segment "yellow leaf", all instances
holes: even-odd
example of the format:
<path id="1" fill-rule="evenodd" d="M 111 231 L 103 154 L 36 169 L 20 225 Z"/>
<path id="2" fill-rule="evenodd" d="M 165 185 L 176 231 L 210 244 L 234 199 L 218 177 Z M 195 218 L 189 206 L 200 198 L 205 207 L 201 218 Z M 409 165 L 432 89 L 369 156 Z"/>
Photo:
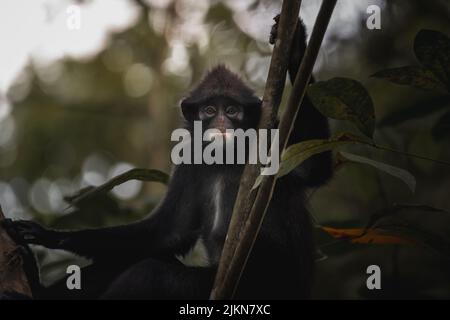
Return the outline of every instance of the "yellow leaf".
<path id="1" fill-rule="evenodd" d="M 416 242 L 402 235 L 398 235 L 390 234 L 385 231 L 373 229 L 354 228 L 346 229 L 339 229 L 327 227 L 322 227 L 322 229 L 333 237 L 339 239 L 348 239 L 351 243 L 370 244 L 413 244 Z"/>

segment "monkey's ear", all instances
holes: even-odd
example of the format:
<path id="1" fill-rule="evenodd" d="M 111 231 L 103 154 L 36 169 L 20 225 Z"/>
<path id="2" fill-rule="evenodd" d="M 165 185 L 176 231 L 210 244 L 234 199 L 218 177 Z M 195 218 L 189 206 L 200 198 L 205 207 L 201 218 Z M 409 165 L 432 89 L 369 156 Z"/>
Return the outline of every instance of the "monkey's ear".
<path id="1" fill-rule="evenodd" d="M 191 121 L 198 120 L 198 115 L 199 103 L 195 101 L 192 101 L 192 99 L 187 98 L 183 100 L 182 100 L 180 104 L 182 113 L 184 118 L 188 121 Z"/>

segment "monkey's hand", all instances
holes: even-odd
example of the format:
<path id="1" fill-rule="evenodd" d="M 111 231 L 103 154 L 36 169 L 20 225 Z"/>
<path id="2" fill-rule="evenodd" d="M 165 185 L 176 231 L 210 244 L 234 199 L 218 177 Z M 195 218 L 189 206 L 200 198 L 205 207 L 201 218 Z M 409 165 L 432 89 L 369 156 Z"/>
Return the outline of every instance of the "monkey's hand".
<path id="1" fill-rule="evenodd" d="M 299 17 L 294 33 L 291 45 L 288 69 L 290 78 L 291 78 L 291 83 L 293 83 L 296 77 L 302 59 L 306 49 L 306 32 L 305 27 L 303 23 Z M 272 27 L 270 34 L 269 42 L 272 44 L 275 44 L 278 37 L 278 31 L 280 16 L 278 13 L 273 19 L 275 22 Z"/>
<path id="2" fill-rule="evenodd" d="M 59 237 L 57 231 L 49 230 L 43 227 L 37 223 L 32 221 L 20 220 L 14 221 L 10 219 L 6 219 L 2 221 L 2 225 L 8 234 L 14 241 L 20 245 L 27 244 L 35 244 L 44 246 L 50 248 L 56 248 L 60 242 Z"/>
<path id="3" fill-rule="evenodd" d="M 273 18 L 273 19 L 275 22 L 272 26 L 269 39 L 269 43 L 273 45 L 274 45 L 277 38 L 278 30 L 278 25 L 280 17 L 280 13 Z"/>

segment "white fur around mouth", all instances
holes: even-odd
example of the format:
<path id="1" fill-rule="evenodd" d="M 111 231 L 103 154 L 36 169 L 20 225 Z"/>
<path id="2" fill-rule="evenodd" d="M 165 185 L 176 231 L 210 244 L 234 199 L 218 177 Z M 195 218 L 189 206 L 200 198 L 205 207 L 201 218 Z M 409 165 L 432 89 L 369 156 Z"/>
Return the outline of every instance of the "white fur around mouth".
<path id="1" fill-rule="evenodd" d="M 226 140 L 230 140 L 233 136 L 233 133 L 229 132 L 214 132 L 212 133 L 208 133 L 206 138 L 211 141 L 214 139 L 219 138 Z"/>

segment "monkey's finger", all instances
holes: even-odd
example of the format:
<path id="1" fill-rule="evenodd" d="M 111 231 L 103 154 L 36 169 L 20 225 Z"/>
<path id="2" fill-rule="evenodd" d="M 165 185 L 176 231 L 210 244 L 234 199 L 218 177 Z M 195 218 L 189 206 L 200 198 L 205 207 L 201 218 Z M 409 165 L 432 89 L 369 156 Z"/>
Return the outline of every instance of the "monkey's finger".
<path id="1" fill-rule="evenodd" d="M 274 24 L 271 29 L 269 40 L 270 45 L 271 44 L 275 44 L 276 39 L 277 37 L 278 29 L 278 25 L 276 24 Z"/>
<path id="2" fill-rule="evenodd" d="M 27 242 L 36 240 L 36 236 L 34 234 L 30 233 L 24 233 L 23 236 L 24 240 L 28 241 Z"/>
<path id="3" fill-rule="evenodd" d="M 16 227 L 15 223 L 17 223 L 11 219 L 7 218 L 9 219 L 5 219 L 0 222 L 1 226 L 3 227 L 6 232 L 14 242 L 19 243 L 17 244 L 23 243 L 23 238 L 21 234 Z"/>
<path id="4" fill-rule="evenodd" d="M 23 220 L 19 220 L 19 221 L 14 222 L 14 227 L 19 230 L 28 231 L 34 231 L 39 232 L 37 231 L 42 231 L 43 229 L 40 225 L 34 222 L 30 221 Z"/>
<path id="5" fill-rule="evenodd" d="M 14 229 L 14 226 L 16 221 L 11 220 L 13 219 L 7 218 L 0 221 L 0 225 L 5 229 L 7 230 Z"/>
<path id="6" fill-rule="evenodd" d="M 19 235 L 22 240 L 28 243 L 31 243 L 37 239 L 42 232 L 43 230 L 40 226 L 32 222 L 26 221 L 19 221 L 14 223 L 14 228 L 15 232 Z"/>

